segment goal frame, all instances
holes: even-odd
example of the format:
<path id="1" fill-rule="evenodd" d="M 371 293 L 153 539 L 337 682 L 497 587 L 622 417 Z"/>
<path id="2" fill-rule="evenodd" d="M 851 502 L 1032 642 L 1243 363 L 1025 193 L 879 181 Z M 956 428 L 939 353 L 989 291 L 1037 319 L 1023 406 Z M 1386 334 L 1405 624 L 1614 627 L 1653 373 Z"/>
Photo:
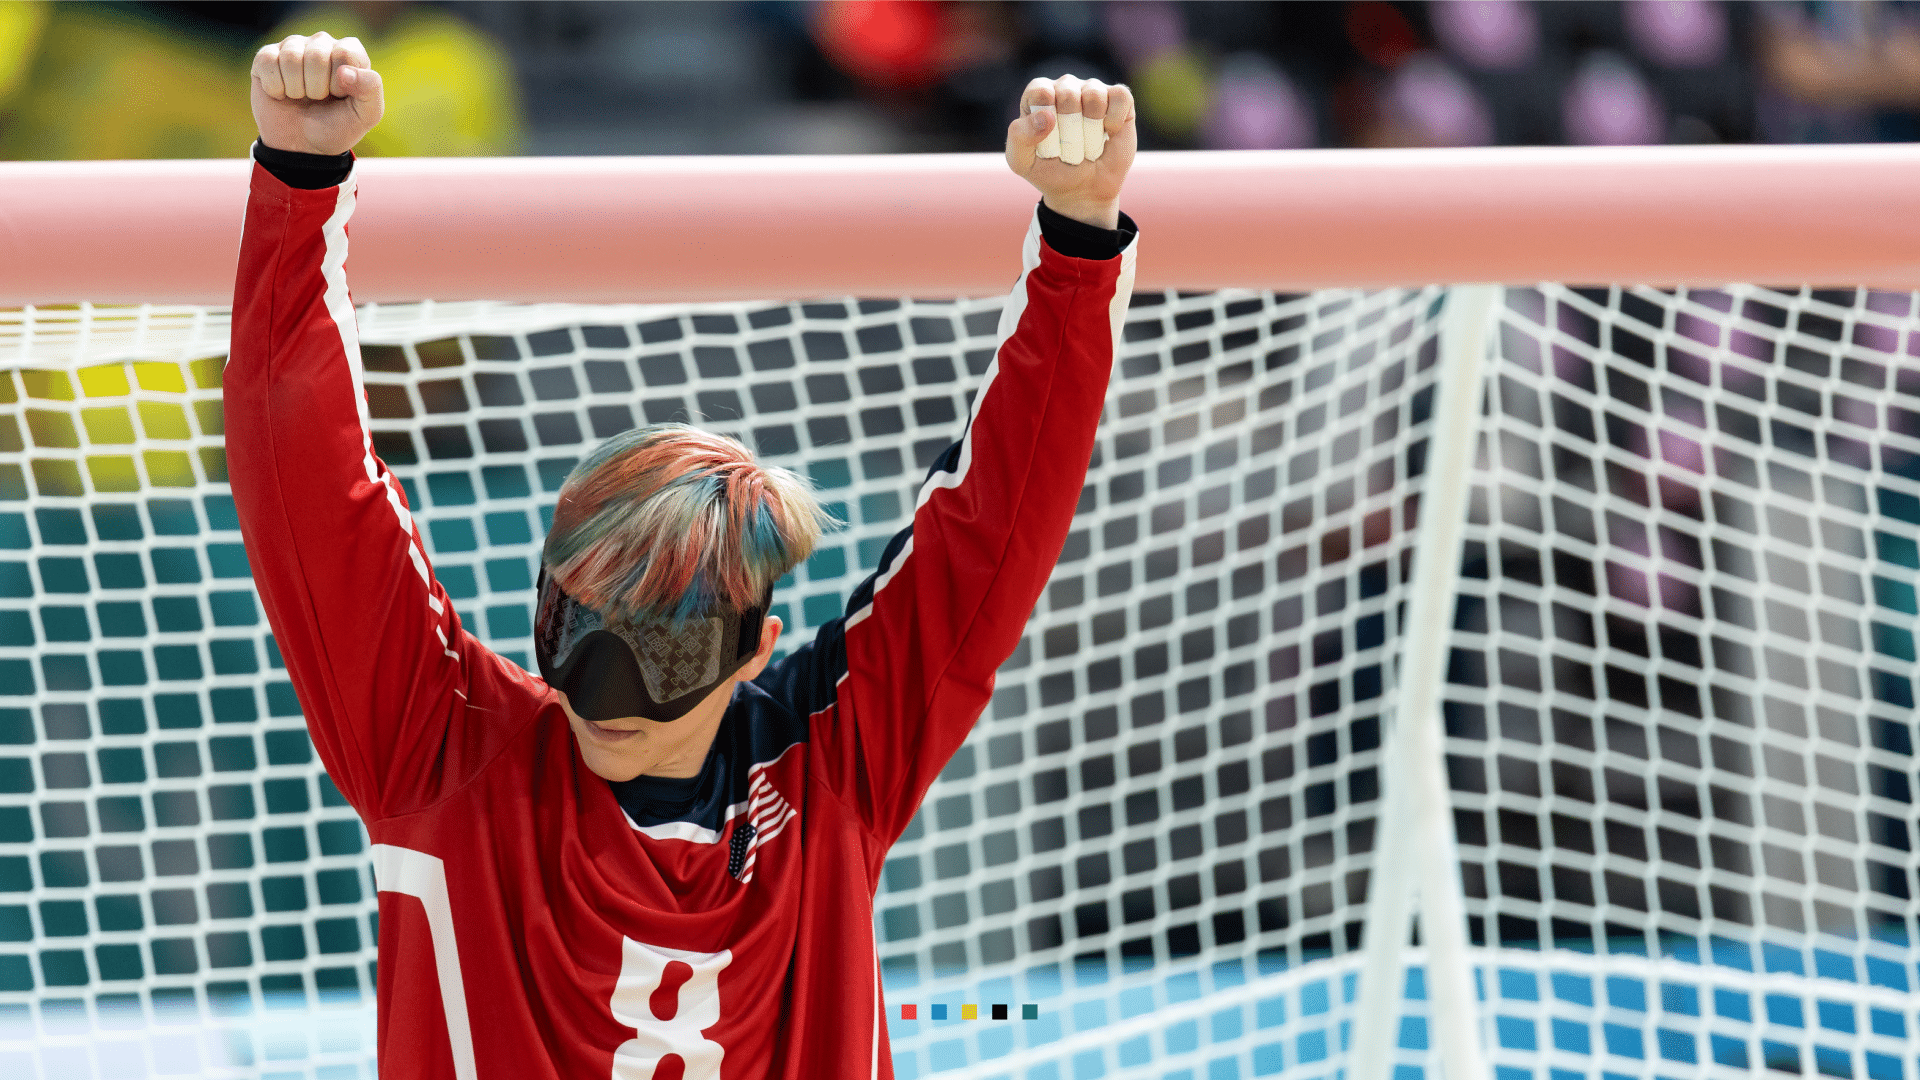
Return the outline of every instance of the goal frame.
<path id="1" fill-rule="evenodd" d="M 1912 290 L 1920 287 L 1920 146 L 1143 153 L 1126 204 L 1149 231 L 1140 289 L 1391 287 L 1431 282 L 1625 281 L 1664 285 L 1787 280 Z M 370 199 L 356 231 L 353 271 L 356 300 L 398 304 L 428 296 L 517 301 L 686 301 L 862 295 L 976 296 L 1001 292 L 1008 274 L 1005 237 L 1016 231 L 1031 196 L 992 154 L 924 157 L 412 160 L 366 160 L 358 173 Z M 1382 870 L 1370 892 L 1351 1074 L 1364 1080 L 1387 1077 L 1409 916 L 1424 908 L 1421 952 L 1436 1001 L 1436 1041 L 1449 1078 L 1486 1073 L 1451 820 L 1439 699 L 1489 340 L 1500 285 L 1454 286 L 1442 326 L 1433 480 L 1425 489 L 1396 708 L 1384 742 L 1387 801 L 1381 821 L 1417 815 L 1419 831 L 1388 831 L 1376 856 Z M 228 301 L 246 162 L 0 164 L 0 307 L 62 306 L 71 302 L 220 305 Z M 0 358 L 21 365 L 7 325 L 0 319 Z"/>

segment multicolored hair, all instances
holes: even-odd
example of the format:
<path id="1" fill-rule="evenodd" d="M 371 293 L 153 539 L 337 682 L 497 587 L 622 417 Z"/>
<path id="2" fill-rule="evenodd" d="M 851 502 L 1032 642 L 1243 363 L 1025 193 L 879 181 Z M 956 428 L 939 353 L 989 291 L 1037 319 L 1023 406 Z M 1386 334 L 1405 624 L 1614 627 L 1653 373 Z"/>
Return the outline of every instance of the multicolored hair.
<path id="1" fill-rule="evenodd" d="M 568 594 L 611 619 L 685 621 L 718 609 L 744 609 L 760 604 L 776 580 L 810 555 L 824 530 L 838 523 L 821 508 L 807 481 L 789 470 L 757 463 L 752 452 L 736 440 L 678 423 L 635 428 L 604 441 L 575 466 L 562 486 L 542 556 L 547 571 Z"/>

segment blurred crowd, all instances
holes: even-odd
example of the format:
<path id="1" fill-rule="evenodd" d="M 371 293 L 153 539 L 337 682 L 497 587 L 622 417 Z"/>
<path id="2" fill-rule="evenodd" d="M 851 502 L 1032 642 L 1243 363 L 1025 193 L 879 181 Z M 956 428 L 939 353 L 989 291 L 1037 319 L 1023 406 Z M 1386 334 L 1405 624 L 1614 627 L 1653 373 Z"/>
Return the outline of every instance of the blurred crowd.
<path id="1" fill-rule="evenodd" d="M 1024 82 L 1065 71 L 1133 86 L 1148 148 L 1247 148 L 1875 141 L 1920 139 L 1920 4 L 1882 0 L 1747 3 L 1712 0 L 1479 0 L 1292 2 L 815 0 L 811 2 L 574 2 L 99 3 L 0 1 L 0 159 L 238 157 L 252 135 L 245 90 L 249 54 L 267 39 L 320 29 L 365 40 L 390 89 L 390 116 L 363 149 L 385 155 L 874 152 L 996 149 Z"/>

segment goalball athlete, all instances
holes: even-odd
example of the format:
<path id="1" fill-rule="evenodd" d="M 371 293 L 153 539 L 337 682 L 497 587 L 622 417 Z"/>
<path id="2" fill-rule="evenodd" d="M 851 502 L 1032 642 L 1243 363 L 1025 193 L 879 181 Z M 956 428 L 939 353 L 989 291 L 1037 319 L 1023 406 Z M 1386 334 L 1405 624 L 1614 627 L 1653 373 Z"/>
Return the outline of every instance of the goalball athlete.
<path id="1" fill-rule="evenodd" d="M 773 582 L 808 556 L 826 518 L 799 477 L 758 463 L 738 442 L 682 426 L 643 427 L 608 440 L 580 461 L 562 487 L 542 559 L 536 649 L 543 680 L 492 654 L 461 629 L 397 482 L 372 450 L 353 310 L 343 270 L 355 194 L 350 149 L 381 117 L 381 84 L 357 40 L 292 36 L 256 55 L 250 92 L 260 133 L 237 279 L 225 401 L 232 487 L 258 589 L 326 770 L 369 828 L 379 896 L 379 1058 L 383 1076 L 454 1080 L 890 1077 L 871 903 L 885 856 L 983 708 L 1064 543 L 1081 491 L 1133 275 L 1135 226 L 1116 209 L 1136 140 L 1129 92 L 1069 77 L 1030 84 L 1008 133 L 1006 161 L 1043 194 L 963 438 L 934 463 L 904 529 L 838 617 L 782 662 L 769 663 L 781 621 L 766 615 Z"/>

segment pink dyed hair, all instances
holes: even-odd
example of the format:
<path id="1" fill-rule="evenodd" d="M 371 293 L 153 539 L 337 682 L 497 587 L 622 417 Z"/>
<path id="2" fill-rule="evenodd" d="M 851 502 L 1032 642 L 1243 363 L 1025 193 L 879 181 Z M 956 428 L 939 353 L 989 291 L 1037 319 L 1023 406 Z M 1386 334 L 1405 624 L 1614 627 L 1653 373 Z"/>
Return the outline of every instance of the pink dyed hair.
<path id="1" fill-rule="evenodd" d="M 562 487 L 542 556 L 547 571 L 568 594 L 612 619 L 683 621 L 717 609 L 742 609 L 759 605 L 775 581 L 811 554 L 824 530 L 837 523 L 819 505 L 807 480 L 788 470 L 759 463 L 750 450 L 734 439 L 684 425 L 668 424 L 633 429 L 604 441 L 572 470 Z"/>

